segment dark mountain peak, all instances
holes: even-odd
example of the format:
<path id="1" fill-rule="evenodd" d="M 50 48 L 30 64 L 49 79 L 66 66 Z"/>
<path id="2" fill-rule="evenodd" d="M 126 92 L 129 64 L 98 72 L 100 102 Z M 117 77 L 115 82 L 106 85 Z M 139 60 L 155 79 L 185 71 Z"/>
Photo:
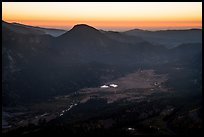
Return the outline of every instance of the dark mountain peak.
<path id="1" fill-rule="evenodd" d="M 86 28 L 93 28 L 93 27 L 86 24 L 77 24 L 72 28 L 83 28 L 81 27 Z"/>
<path id="2" fill-rule="evenodd" d="M 98 30 L 91 26 L 84 24 L 78 24 L 76 25 L 69 31 L 60 36 L 60 38 L 64 38 L 67 39 L 69 37 L 75 38 L 79 38 L 79 37 L 84 39 L 89 38 L 93 39 L 97 37 L 101 37 L 102 33 Z"/>
<path id="3" fill-rule="evenodd" d="M 77 31 L 84 32 L 90 32 L 93 31 L 91 32 L 96 31 L 94 32 L 98 31 L 97 32 L 99 31 L 93 27 L 86 24 L 78 24 L 74 26 L 70 31 L 75 31 L 79 32 Z"/>

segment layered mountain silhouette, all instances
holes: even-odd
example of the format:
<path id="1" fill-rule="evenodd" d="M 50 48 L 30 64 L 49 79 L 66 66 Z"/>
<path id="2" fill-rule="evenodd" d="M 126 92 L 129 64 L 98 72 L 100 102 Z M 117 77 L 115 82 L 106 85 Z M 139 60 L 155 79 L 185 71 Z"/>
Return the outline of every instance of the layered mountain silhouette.
<path id="1" fill-rule="evenodd" d="M 161 44 L 167 47 L 168 48 L 172 48 L 184 43 L 202 43 L 202 29 L 195 29 L 177 30 L 169 30 L 151 31 L 136 29 L 132 29 L 134 30 L 131 30 L 124 32 L 125 34 L 133 36 L 137 36 L 141 37 L 150 42 L 156 43 L 157 44 Z"/>
<path id="2" fill-rule="evenodd" d="M 56 95 L 65 94 L 69 92 L 73 92 L 78 89 L 85 87 L 95 86 L 102 82 L 100 78 L 103 76 L 110 75 L 116 76 L 120 73 L 126 73 L 130 71 L 134 68 L 140 68 L 154 66 L 163 66 L 167 64 L 176 63 L 184 64 L 189 66 L 197 60 L 201 60 L 200 58 L 202 46 L 202 41 L 199 40 L 202 35 L 201 30 L 188 30 L 164 31 L 152 32 L 140 30 L 136 30 L 124 32 L 100 31 L 93 27 L 83 24 L 75 25 L 71 30 L 67 31 L 51 29 L 50 30 L 59 32 L 64 34 L 53 37 L 53 35 L 49 33 L 47 29 L 29 26 L 13 23 L 9 23 L 2 21 L 2 60 L 3 64 L 2 71 L 3 76 L 2 81 L 5 86 L 3 88 L 3 105 L 15 105 L 21 103 L 30 102 L 47 98 Z M 175 39 L 177 46 L 174 48 L 171 46 Z M 110 69 L 115 71 L 109 71 Z M 173 49 L 168 49 L 170 47 Z"/>
<path id="3" fill-rule="evenodd" d="M 56 37 L 60 35 L 61 35 L 66 32 L 65 30 L 57 29 L 48 28 L 44 28 L 33 26 L 26 25 L 17 23 L 8 23 L 4 21 L 2 21 L 2 27 L 5 28 L 12 30 L 12 31 L 24 34 L 34 34 L 41 35 L 46 34 Z"/>
<path id="4" fill-rule="evenodd" d="M 126 34 L 119 33 L 115 35 L 110 34 L 111 32 L 104 33 L 90 26 L 84 24 L 80 24 L 75 26 L 71 29 L 71 30 L 56 38 L 56 39 L 53 45 L 56 49 L 64 55 L 75 57 L 78 57 L 79 61 L 81 59 L 86 62 L 89 61 L 99 61 L 105 63 L 111 64 L 118 63 L 131 63 L 129 64 L 136 62 L 136 60 L 141 62 L 144 60 L 137 60 L 137 56 L 139 56 L 143 53 L 144 59 L 149 58 L 153 53 L 156 57 L 156 52 L 160 50 L 164 50 L 165 53 L 165 47 L 158 45 L 153 45 L 150 43 L 140 38 L 124 35 Z M 130 60 L 130 62 L 125 62 L 130 58 L 134 59 L 134 61 Z M 143 50 L 143 52 L 139 51 Z"/>

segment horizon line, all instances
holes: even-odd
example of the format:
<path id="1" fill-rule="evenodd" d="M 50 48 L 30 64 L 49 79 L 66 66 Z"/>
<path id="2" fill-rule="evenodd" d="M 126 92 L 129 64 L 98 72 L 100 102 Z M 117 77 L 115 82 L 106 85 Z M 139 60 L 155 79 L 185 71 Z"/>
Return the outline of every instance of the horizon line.
<path id="1" fill-rule="evenodd" d="M 47 26 L 35 25 L 20 23 L 15 21 L 10 22 L 3 20 L 1 21 L 12 24 L 18 24 L 27 26 L 36 27 L 47 29 L 55 29 L 67 31 L 71 30 L 74 26 L 82 24 L 86 24 L 85 25 L 93 27 L 98 30 L 103 31 L 107 31 L 120 32 L 124 32 L 134 30 L 150 31 L 154 32 L 157 31 L 161 31 L 176 30 L 193 30 L 197 29 L 198 30 L 202 30 L 202 26 L 201 28 L 199 27 L 189 27 L 185 28 L 175 27 L 176 28 L 172 27 L 166 27 L 165 29 L 165 27 L 162 29 L 156 29 L 156 26 L 154 30 L 152 26 L 152 29 L 145 29 L 138 27 L 128 29 L 124 30 L 105 29 L 105 30 L 91 25 L 84 23 L 77 23 L 71 26 L 67 26 L 71 28 L 69 29 L 63 29 L 62 25 L 61 27 L 59 26 L 60 27 L 49 26 L 51 27 Z"/>

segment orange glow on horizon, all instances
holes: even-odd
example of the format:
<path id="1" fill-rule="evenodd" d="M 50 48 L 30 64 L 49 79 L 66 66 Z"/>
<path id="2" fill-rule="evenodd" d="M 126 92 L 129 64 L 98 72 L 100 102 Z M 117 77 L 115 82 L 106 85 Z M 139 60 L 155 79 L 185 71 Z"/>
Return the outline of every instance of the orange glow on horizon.
<path id="1" fill-rule="evenodd" d="M 202 28 L 202 2 L 172 2 L 168 3 L 154 2 L 155 3 L 148 2 L 143 3 L 139 2 L 130 3 L 132 2 L 122 3 L 118 2 L 112 3 L 101 3 L 99 2 L 95 3 L 89 2 L 83 3 L 79 2 L 73 3 L 74 2 L 60 3 L 53 3 L 49 2 L 35 3 L 30 2 L 26 3 L 20 2 L 16 3 L 12 2 L 2 2 L 2 20 L 9 22 L 15 22 L 29 25 L 45 27 L 53 27 L 57 28 L 68 29 L 72 28 L 75 24 L 87 24 L 97 28 L 98 29 L 105 29 L 112 30 L 110 29 L 122 30 L 135 28 L 150 29 L 161 29 L 176 28 L 180 29 L 187 28 Z"/>
<path id="2" fill-rule="evenodd" d="M 67 29 L 65 30 L 71 29 L 74 25 L 79 24 L 87 24 L 91 26 L 95 27 L 98 29 L 104 29 L 111 30 L 112 27 L 114 31 L 115 30 L 127 30 L 128 28 L 132 28 L 151 29 L 168 29 L 175 28 L 179 29 L 188 28 L 201 28 L 202 21 L 33 21 L 25 20 L 27 21 L 22 21 L 18 20 L 20 21 L 7 21 L 11 23 L 14 22 L 16 22 L 21 23 L 27 25 L 38 26 L 52 28 L 52 27 L 55 28 Z M 117 25 L 117 26 L 115 25 L 116 23 Z"/>

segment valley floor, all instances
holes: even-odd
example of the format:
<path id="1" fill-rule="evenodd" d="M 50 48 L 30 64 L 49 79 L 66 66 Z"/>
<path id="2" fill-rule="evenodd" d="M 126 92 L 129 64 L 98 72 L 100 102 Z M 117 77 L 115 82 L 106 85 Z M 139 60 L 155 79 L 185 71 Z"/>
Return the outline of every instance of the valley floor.
<path id="1" fill-rule="evenodd" d="M 12 108 L 3 109 L 3 126 L 2 124 L 3 133 L 8 134 L 25 134 L 36 133 L 47 133 L 49 128 L 53 129 L 53 128 L 61 130 L 59 125 L 63 126 L 64 130 L 62 131 L 66 133 L 65 129 L 69 130 L 73 134 L 82 128 L 82 133 L 93 133 L 97 132 L 100 133 L 111 132 L 116 134 L 118 130 L 124 134 L 136 135 L 141 134 L 168 134 L 172 135 L 181 133 L 183 134 L 182 130 L 189 129 L 192 133 L 197 132 L 201 132 L 201 102 L 195 102 L 194 104 L 186 103 L 189 97 L 182 97 L 182 98 L 165 84 L 168 80 L 168 74 L 158 74 L 153 70 L 140 70 L 109 82 L 102 83 L 106 85 L 115 84 L 118 86 L 105 88 L 98 87 L 88 88 L 84 88 L 71 94 L 56 97 L 47 101 L 32 105 L 26 108 L 17 108 L 17 111 Z M 186 121 L 186 125 L 181 124 Z M 51 128 L 50 125 L 54 125 Z"/>

